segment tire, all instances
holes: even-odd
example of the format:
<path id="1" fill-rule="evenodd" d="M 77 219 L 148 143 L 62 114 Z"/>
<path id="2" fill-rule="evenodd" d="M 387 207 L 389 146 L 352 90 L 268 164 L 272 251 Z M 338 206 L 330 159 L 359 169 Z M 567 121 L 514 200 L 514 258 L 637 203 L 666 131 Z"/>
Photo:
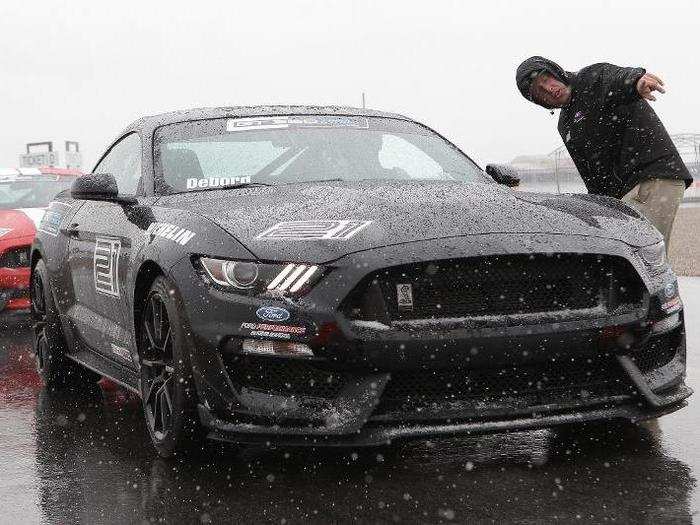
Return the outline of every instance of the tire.
<path id="1" fill-rule="evenodd" d="M 183 325 L 183 319 L 173 286 L 163 277 L 159 276 L 153 282 L 141 306 L 138 337 L 141 376 L 140 387 L 146 425 L 153 445 L 160 456 L 165 458 L 193 453 L 201 449 L 205 434 L 196 410 L 197 394 L 192 375 L 189 345 Z"/>
<path id="2" fill-rule="evenodd" d="M 73 390 L 92 391 L 96 389 L 95 383 L 102 377 L 66 357 L 68 347 L 50 287 L 47 270 L 43 260 L 39 260 L 32 273 L 30 290 L 31 300 L 31 314 L 33 323 L 32 334 L 33 347 L 38 372 L 49 391 Z"/>

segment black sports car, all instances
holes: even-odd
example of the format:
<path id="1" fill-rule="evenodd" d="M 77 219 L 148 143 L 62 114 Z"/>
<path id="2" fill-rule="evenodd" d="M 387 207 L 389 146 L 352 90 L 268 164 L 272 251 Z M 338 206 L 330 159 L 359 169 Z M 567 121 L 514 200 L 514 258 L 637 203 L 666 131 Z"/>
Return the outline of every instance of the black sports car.
<path id="1" fill-rule="evenodd" d="M 50 389 L 87 384 L 102 374 L 140 394 L 154 448 L 166 457 L 206 436 L 228 441 L 325 445 L 375 445 L 398 439 L 526 429 L 599 420 L 652 418 L 681 408 L 692 391 L 684 384 L 686 354 L 682 304 L 660 234 L 636 212 L 617 200 L 589 195 L 555 195 L 517 192 L 505 186 L 518 182 L 503 168 L 489 167 L 492 178 L 450 142 L 427 127 L 401 115 L 339 107 L 250 107 L 183 111 L 137 120 L 113 143 L 92 171 L 52 203 L 31 250 L 33 308 L 38 369 Z"/>

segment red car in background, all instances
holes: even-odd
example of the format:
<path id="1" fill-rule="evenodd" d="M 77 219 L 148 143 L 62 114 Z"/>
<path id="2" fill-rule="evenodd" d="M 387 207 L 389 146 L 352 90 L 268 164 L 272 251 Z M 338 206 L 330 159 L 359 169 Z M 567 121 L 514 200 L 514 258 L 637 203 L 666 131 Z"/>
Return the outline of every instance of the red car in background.
<path id="1" fill-rule="evenodd" d="M 29 249 L 46 208 L 56 194 L 64 190 L 69 189 L 74 179 L 82 173 L 78 170 L 47 167 L 38 168 L 0 169 L 0 315 L 12 313 L 23 313 L 30 308 L 29 289 L 30 274 L 29 261 Z"/>

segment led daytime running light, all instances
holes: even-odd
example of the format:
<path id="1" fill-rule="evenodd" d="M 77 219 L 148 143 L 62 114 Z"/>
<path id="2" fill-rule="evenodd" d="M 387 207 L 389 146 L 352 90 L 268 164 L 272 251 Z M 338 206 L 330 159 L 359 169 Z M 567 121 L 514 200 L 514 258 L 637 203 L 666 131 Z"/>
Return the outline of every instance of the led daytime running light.
<path id="1" fill-rule="evenodd" d="M 318 270 L 318 266 L 308 266 L 301 264 L 288 264 L 270 283 L 267 288 L 269 290 L 288 291 L 292 293 L 296 292 L 304 286 Z"/>

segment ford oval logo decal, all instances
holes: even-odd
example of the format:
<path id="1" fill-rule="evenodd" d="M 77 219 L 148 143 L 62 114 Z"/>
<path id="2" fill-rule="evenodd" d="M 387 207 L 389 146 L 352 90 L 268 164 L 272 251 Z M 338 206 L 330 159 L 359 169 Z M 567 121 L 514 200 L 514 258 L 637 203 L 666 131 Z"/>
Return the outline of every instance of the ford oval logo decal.
<path id="1" fill-rule="evenodd" d="M 670 283 L 665 286 L 665 295 L 668 299 L 673 298 L 676 294 L 676 288 L 675 283 Z"/>
<path id="2" fill-rule="evenodd" d="M 257 317 L 263 320 L 273 322 L 282 322 L 288 320 L 290 317 L 290 312 L 283 308 L 271 306 L 266 306 L 259 308 L 256 312 Z"/>

